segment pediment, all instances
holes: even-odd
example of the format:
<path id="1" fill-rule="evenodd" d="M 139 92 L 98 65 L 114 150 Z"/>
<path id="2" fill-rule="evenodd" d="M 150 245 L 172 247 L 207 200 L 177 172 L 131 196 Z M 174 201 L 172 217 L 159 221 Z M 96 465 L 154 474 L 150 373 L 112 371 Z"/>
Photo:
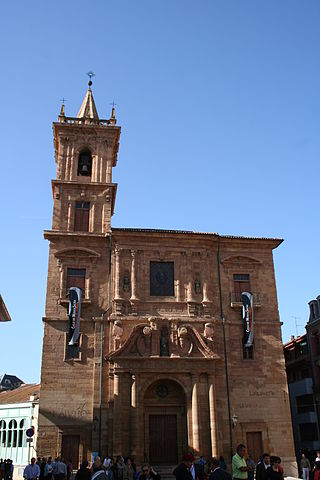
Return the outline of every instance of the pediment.
<path id="1" fill-rule="evenodd" d="M 93 250 L 87 248 L 79 247 L 72 247 L 74 248 L 70 248 L 62 249 L 56 252 L 55 255 L 56 258 L 73 257 L 97 258 L 99 258 L 101 255 Z"/>
<path id="2" fill-rule="evenodd" d="M 243 255 L 231 255 L 221 259 L 221 263 L 226 264 L 254 264 L 258 265 L 263 264 L 261 260 L 251 256 Z"/>
<path id="3" fill-rule="evenodd" d="M 106 360 L 127 359 L 162 358 L 175 359 L 180 358 L 213 359 L 218 357 L 214 352 L 212 346 L 214 342 L 207 343 L 205 338 L 193 327 L 182 323 L 170 322 L 166 324 L 162 321 L 158 326 L 156 322 L 137 324 L 131 331 L 129 335 L 122 345 L 115 343 L 115 350 L 106 356 Z"/>

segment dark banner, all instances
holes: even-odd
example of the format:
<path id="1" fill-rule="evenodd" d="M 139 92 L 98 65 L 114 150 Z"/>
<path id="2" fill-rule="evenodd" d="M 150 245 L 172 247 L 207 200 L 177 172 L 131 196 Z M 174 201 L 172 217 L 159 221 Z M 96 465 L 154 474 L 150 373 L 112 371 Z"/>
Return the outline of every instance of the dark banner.
<path id="1" fill-rule="evenodd" d="M 246 292 L 242 292 L 241 296 L 242 296 L 243 311 L 243 315 L 244 335 L 243 342 L 245 347 L 249 347 L 253 345 L 254 336 L 253 313 L 253 294 Z"/>
<path id="2" fill-rule="evenodd" d="M 81 302 L 81 289 L 77 287 L 71 287 L 69 291 L 69 309 L 68 313 L 69 317 L 69 345 L 78 345 L 79 336 L 80 330 L 80 324 Z"/>

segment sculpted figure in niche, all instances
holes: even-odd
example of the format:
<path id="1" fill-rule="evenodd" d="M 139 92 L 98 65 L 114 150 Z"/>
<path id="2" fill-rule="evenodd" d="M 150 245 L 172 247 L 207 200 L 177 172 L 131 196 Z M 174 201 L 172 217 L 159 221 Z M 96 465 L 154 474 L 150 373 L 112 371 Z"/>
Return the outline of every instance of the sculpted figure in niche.
<path id="1" fill-rule="evenodd" d="M 142 331 L 137 340 L 137 348 L 140 355 L 144 357 L 146 356 L 150 356 L 151 354 L 151 328 L 147 326 L 145 326 Z"/>
<path id="2" fill-rule="evenodd" d="M 169 335 L 167 327 L 162 327 L 161 331 L 160 340 L 160 356 L 169 356 Z"/>
<path id="3" fill-rule="evenodd" d="M 114 342 L 114 350 L 117 350 L 120 346 L 121 342 L 121 338 L 123 334 L 122 322 L 120 320 L 116 320 L 113 325 L 112 333 Z"/>
<path id="4" fill-rule="evenodd" d="M 201 292 L 201 283 L 199 279 L 197 278 L 194 283 L 195 292 L 196 294 L 200 294 Z"/>
<path id="5" fill-rule="evenodd" d="M 193 349 L 193 344 L 190 336 L 188 332 L 186 327 L 181 327 L 178 332 L 179 344 L 179 352 L 180 356 L 189 356 L 191 353 Z"/>
<path id="6" fill-rule="evenodd" d="M 204 330 L 203 335 L 209 340 L 213 341 L 214 331 L 214 327 L 212 323 L 206 323 L 204 327 Z"/>

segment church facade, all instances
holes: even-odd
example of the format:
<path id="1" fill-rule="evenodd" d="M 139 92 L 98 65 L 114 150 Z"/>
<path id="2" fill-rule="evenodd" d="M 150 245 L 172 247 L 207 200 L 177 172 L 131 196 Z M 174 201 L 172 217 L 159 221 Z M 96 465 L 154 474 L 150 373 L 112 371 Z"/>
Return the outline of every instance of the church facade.
<path id="1" fill-rule="evenodd" d="M 52 229 L 43 233 L 49 244 L 49 257 L 42 365 L 38 444 L 39 455 L 56 455 L 61 453 L 75 465 L 99 452 L 103 455 L 132 455 L 138 465 L 147 460 L 154 464 L 176 464 L 187 450 L 206 457 L 221 455 L 230 459 L 230 450 L 241 442 L 255 458 L 265 450 L 281 456 L 287 474 L 295 470 L 293 440 L 273 263 L 273 250 L 283 241 L 278 239 L 240 237 L 187 231 L 155 230 L 111 227 L 117 187 L 112 180 L 112 172 L 117 163 L 120 129 L 116 124 L 114 108 L 109 120 L 99 119 L 90 85 L 77 117 L 66 117 L 63 106 L 53 129 L 57 173 L 52 185 L 54 203 Z M 76 343 L 70 342 L 69 293 L 74 286 L 81 290 L 80 330 Z M 250 345 L 244 343 L 242 292 L 250 292 L 252 300 L 254 339 Z"/>

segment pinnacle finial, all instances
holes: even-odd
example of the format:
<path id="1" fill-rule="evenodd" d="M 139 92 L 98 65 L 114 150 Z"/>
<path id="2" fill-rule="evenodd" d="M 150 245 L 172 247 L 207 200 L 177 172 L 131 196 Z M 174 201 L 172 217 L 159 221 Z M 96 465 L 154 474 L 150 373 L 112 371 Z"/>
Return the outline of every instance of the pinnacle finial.
<path id="1" fill-rule="evenodd" d="M 96 76 L 95 75 L 92 71 L 89 71 L 87 74 L 89 78 L 89 80 L 88 85 L 90 90 L 91 90 L 92 82 L 92 77 Z"/>
<path id="2" fill-rule="evenodd" d="M 112 105 L 112 110 L 110 120 L 110 125 L 115 125 L 116 123 L 115 110 L 115 106 L 117 105 L 114 101 L 109 105 Z"/>
<path id="3" fill-rule="evenodd" d="M 60 111 L 59 118 L 60 123 L 63 123 L 65 120 L 65 103 L 66 99 L 63 97 L 60 101 L 62 102 Z"/>

